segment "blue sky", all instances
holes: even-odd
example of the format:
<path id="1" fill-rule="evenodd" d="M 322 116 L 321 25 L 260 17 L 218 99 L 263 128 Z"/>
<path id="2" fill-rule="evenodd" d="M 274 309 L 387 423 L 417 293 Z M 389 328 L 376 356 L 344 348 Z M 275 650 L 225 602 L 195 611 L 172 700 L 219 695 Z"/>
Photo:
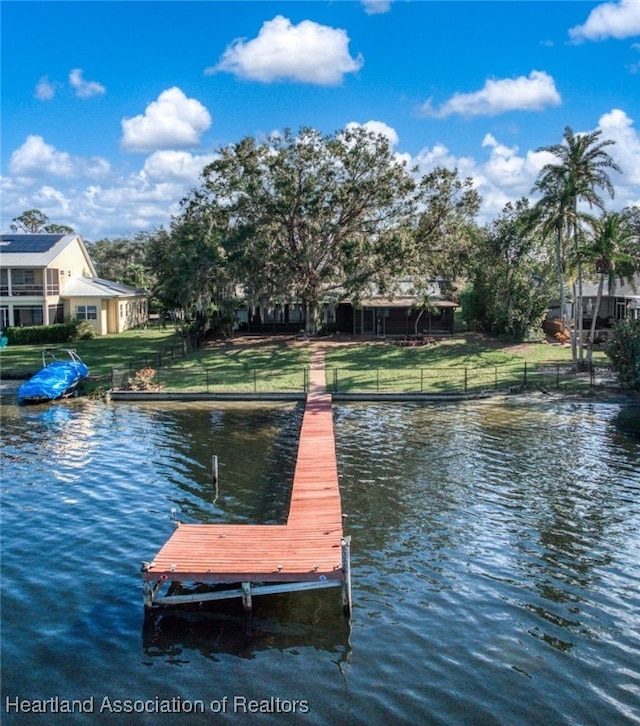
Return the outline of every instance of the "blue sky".
<path id="1" fill-rule="evenodd" d="M 87 240 L 129 235 L 167 224 L 185 194 L 198 183 L 198 173 L 221 145 L 307 125 L 329 134 L 355 122 L 389 135 L 396 153 L 426 172 L 438 164 L 458 168 L 462 176 L 471 176 L 483 198 L 481 222 L 498 215 L 506 202 L 528 194 L 542 165 L 548 160 L 537 148 L 560 142 L 565 125 L 577 132 L 601 131 L 617 143 L 609 149 L 624 173 L 613 177 L 617 197 L 607 205 L 612 209 L 640 203 L 640 0 L 598 2 L 383 0 L 186 2 L 144 1 L 1 2 L 2 46 L 2 205 L 0 229 L 7 232 L 12 219 L 26 209 L 39 208 L 54 222 L 70 225 Z"/>

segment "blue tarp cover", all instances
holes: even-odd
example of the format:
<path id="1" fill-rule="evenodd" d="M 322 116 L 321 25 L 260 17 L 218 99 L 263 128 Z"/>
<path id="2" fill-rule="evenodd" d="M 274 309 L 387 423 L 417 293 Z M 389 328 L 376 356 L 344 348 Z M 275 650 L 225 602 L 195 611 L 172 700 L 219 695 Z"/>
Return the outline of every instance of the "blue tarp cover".
<path id="1" fill-rule="evenodd" d="M 78 360 L 66 361 L 60 361 L 56 360 L 44 367 L 29 380 L 20 386 L 18 393 L 18 401 L 37 400 L 53 400 L 63 396 L 77 385 L 79 381 L 88 376 L 88 367 L 82 362 Z"/>

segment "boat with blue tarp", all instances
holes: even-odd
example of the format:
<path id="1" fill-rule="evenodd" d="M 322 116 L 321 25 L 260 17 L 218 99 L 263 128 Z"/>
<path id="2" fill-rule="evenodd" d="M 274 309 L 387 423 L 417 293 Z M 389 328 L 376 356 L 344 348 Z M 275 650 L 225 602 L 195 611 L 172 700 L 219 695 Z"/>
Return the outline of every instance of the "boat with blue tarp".
<path id="1" fill-rule="evenodd" d="M 52 349 L 46 349 L 42 354 L 43 367 L 18 389 L 18 404 L 39 403 L 56 400 L 76 394 L 78 384 L 89 376 L 89 369 L 74 350 L 67 348 L 65 352 L 69 355 L 69 360 L 57 360 Z M 51 361 L 47 362 L 49 356 Z"/>

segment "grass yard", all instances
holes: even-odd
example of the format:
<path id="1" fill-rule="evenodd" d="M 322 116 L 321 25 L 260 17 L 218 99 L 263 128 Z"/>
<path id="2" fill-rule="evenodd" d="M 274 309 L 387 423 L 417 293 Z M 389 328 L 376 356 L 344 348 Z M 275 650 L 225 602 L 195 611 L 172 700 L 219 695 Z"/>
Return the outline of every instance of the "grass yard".
<path id="1" fill-rule="evenodd" d="M 130 358 L 142 359 L 156 355 L 159 350 L 178 343 L 178 339 L 173 329 L 164 329 L 160 327 L 150 327 L 145 330 L 141 329 L 130 330 L 118 335 L 108 335 L 67 344 L 37 345 L 9 345 L 0 351 L 0 377 L 24 377 L 40 369 L 42 362 L 42 350 L 47 347 L 60 351 L 59 358 L 65 358 L 64 348 L 73 348 L 89 367 L 92 376 L 105 376 L 110 374 L 112 368 L 122 365 L 124 361 Z"/>
<path id="2" fill-rule="evenodd" d="M 383 392 L 387 391 L 441 393 L 450 391 L 467 392 L 524 385 L 555 388 L 572 386 L 585 387 L 585 377 L 567 376 L 567 367 L 571 362 L 571 348 L 546 343 L 514 344 L 474 333 L 463 333 L 426 346 L 406 347 L 395 346 L 387 342 L 373 341 L 350 347 L 336 347 L 329 350 L 326 357 L 328 384 L 333 390 L 344 392 L 370 391 Z M 595 366 L 608 366 L 608 360 L 602 351 L 594 354 Z M 590 382 L 587 375 L 586 384 Z"/>
<path id="3" fill-rule="evenodd" d="M 173 329 L 150 327 L 78 342 L 73 345 L 90 369 L 92 379 L 102 380 L 102 385 L 124 385 L 141 368 L 153 368 L 156 372 L 153 382 L 169 390 L 250 391 L 303 391 L 306 383 L 311 350 L 321 345 L 326 351 L 327 383 L 329 389 L 341 392 L 422 392 L 473 391 L 524 384 L 551 388 L 585 386 L 585 377 L 567 376 L 566 369 L 571 360 L 571 348 L 550 344 L 513 344 L 473 333 L 461 333 L 425 346 L 401 347 L 382 340 L 360 341 L 337 337 L 303 340 L 290 337 L 242 337 L 227 341 L 211 341 L 185 355 L 181 343 Z M 0 372 L 3 377 L 25 377 L 40 368 L 42 346 L 9 346 L 0 352 Z M 608 358 L 599 350 L 594 356 L 596 366 L 608 366 Z"/>

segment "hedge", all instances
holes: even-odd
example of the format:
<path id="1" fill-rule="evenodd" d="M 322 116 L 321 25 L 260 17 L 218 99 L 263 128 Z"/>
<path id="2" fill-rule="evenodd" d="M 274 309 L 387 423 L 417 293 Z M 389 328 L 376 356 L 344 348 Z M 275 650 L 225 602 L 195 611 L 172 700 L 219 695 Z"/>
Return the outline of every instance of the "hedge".
<path id="1" fill-rule="evenodd" d="M 76 320 L 59 324 L 23 327 L 9 327 L 5 329 L 4 334 L 7 338 L 10 345 L 16 345 L 66 343 L 94 337 L 94 332 L 91 324 L 81 320 Z"/>

